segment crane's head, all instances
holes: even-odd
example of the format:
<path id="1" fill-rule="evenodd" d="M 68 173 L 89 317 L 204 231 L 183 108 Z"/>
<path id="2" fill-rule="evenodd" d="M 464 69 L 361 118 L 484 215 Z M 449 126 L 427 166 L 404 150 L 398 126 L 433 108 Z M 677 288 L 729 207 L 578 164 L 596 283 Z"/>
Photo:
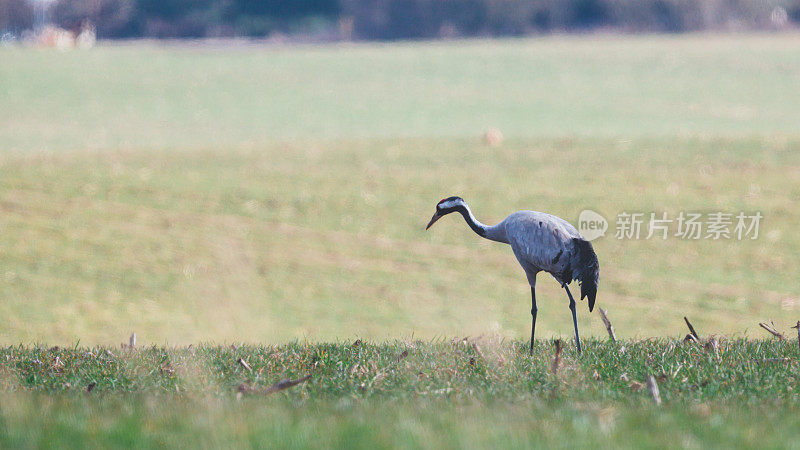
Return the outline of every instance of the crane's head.
<path id="1" fill-rule="evenodd" d="M 437 204 L 435 213 L 425 229 L 428 229 L 440 218 L 450 213 L 458 211 L 460 207 L 465 207 L 466 205 L 463 199 L 456 196 L 443 199 Z"/>

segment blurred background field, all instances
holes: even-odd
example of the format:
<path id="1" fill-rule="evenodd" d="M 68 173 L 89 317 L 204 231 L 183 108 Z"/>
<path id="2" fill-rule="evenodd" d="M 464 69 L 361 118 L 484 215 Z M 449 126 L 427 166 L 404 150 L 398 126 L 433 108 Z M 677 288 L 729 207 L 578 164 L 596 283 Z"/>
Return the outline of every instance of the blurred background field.
<path id="1" fill-rule="evenodd" d="M 555 36 L 525 39 L 376 44 L 270 45 L 219 43 L 110 43 L 90 51 L 58 52 L 20 47 L 3 48 L 0 72 L 3 85 L 2 108 L 5 113 L 0 129 L 4 150 L 173 149 L 250 147 L 291 140 L 342 140 L 409 137 L 473 139 L 489 127 L 497 127 L 506 137 L 533 138 L 589 137 L 594 138 L 770 137 L 794 137 L 800 115 L 794 106 L 800 101 L 797 85 L 800 62 L 800 33 L 783 34 L 639 36 Z"/>
<path id="2" fill-rule="evenodd" d="M 588 207 L 612 219 L 621 211 L 762 212 L 759 240 L 616 240 L 613 231 L 594 243 L 602 265 L 598 305 L 607 308 L 621 337 L 678 336 L 685 314 L 705 333 L 761 335 L 757 322 L 771 317 L 783 329 L 796 320 L 800 306 L 796 201 L 800 196 L 800 111 L 800 34 L 759 34 L 755 35 L 595 36 L 427 43 L 246 46 L 126 43 L 73 53 L 19 47 L 0 50 L 0 343 L 118 344 L 134 330 L 145 343 L 325 341 L 340 339 L 495 335 L 524 339 L 530 325 L 528 285 L 508 246 L 479 240 L 457 217 L 448 217 L 427 233 L 423 229 L 440 197 L 462 195 L 482 221 L 493 224 L 519 208 L 547 211 L 575 223 L 579 212 Z M 571 335 L 566 298 L 553 280 L 540 274 L 540 337 Z M 579 322 L 586 335 L 605 334 L 599 319 L 580 304 Z M 499 146 L 487 146 L 480 137 L 492 127 L 506 136 Z"/>

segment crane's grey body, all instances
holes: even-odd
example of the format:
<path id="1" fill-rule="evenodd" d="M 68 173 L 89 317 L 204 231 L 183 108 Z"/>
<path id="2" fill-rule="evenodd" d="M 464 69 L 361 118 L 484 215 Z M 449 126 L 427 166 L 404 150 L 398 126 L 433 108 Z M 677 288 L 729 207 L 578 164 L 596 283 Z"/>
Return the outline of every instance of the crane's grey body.
<path id="1" fill-rule="evenodd" d="M 501 223 L 506 230 L 507 239 L 517 259 L 525 271 L 533 286 L 535 282 L 535 276 L 540 270 L 550 273 L 561 283 L 570 283 L 572 279 L 566 280 L 560 278 L 564 273 L 569 271 L 573 259 L 577 253 L 572 241 L 576 238 L 583 239 L 574 227 L 562 219 L 548 214 L 534 211 L 520 211 L 512 214 Z"/>
<path id="2" fill-rule="evenodd" d="M 591 244 L 583 238 L 573 226 L 561 218 L 545 213 L 534 211 L 519 211 L 510 215 L 497 225 L 487 226 L 477 221 L 464 201 L 458 197 L 450 197 L 439 202 L 436 213 L 429 224 L 428 228 L 442 216 L 452 212 L 459 212 L 474 231 L 481 236 L 491 240 L 509 244 L 516 258 L 525 272 L 531 288 L 532 298 L 532 308 L 531 353 L 533 349 L 535 325 L 538 308 L 536 303 L 535 288 L 537 274 L 542 271 L 549 273 L 564 287 L 569 297 L 575 330 L 576 342 L 580 352 L 581 346 L 576 317 L 575 302 L 567 285 L 577 279 L 581 284 L 581 299 L 588 296 L 589 310 L 593 309 L 599 275 L 598 261 Z"/>

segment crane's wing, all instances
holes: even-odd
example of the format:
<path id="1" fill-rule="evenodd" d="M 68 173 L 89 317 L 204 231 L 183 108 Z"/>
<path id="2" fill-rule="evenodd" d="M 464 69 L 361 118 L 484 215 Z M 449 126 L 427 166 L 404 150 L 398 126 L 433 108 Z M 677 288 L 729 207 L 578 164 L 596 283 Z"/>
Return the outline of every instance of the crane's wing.
<path id="1" fill-rule="evenodd" d="M 554 275 L 560 274 L 568 264 L 574 250 L 572 239 L 580 236 L 576 229 L 564 220 L 548 214 L 532 211 L 521 211 L 511 215 L 504 221 L 507 239 L 515 255 L 522 265 L 549 272 Z M 563 280 L 567 282 L 572 280 Z"/>

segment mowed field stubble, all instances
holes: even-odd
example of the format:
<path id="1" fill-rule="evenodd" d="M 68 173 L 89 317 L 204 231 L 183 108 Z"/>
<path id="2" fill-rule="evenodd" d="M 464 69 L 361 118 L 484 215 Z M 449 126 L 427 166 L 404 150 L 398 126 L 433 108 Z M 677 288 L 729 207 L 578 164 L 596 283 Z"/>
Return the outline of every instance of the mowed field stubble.
<path id="1" fill-rule="evenodd" d="M 68 446 L 83 442 L 124 447 L 197 446 L 363 447 L 684 446 L 787 445 L 798 429 L 797 343 L 767 339 L 757 323 L 771 318 L 783 333 L 800 317 L 798 199 L 800 195 L 800 34 L 613 36 L 552 37 L 521 40 L 307 46 L 119 44 L 72 52 L 0 48 L 0 446 Z M 451 195 L 464 196 L 480 220 L 491 225 L 520 208 L 547 211 L 575 223 L 581 210 L 593 209 L 612 221 L 606 236 L 594 241 L 602 272 L 596 305 L 608 310 L 621 343 L 608 343 L 600 317 L 578 304 L 578 320 L 587 345 L 583 356 L 576 355 L 566 295 L 549 276 L 539 275 L 537 345 L 533 358 L 525 351 L 530 325 L 530 290 L 508 246 L 481 240 L 455 215 L 424 231 L 438 199 Z M 682 212 L 762 213 L 758 239 L 644 239 L 616 240 L 614 222 L 620 212 Z M 683 316 L 689 316 L 703 339 L 717 334 L 717 346 L 683 344 Z M 313 377 L 283 393 L 262 394 L 272 382 Z M 661 387 L 661 410 L 644 388 L 645 375 L 653 375 Z M 500 146 L 488 146 L 480 137 L 493 127 L 505 134 Z M 567 343 L 554 370 L 552 337 Z M 136 350 L 118 347 L 133 331 L 139 336 Z"/>

